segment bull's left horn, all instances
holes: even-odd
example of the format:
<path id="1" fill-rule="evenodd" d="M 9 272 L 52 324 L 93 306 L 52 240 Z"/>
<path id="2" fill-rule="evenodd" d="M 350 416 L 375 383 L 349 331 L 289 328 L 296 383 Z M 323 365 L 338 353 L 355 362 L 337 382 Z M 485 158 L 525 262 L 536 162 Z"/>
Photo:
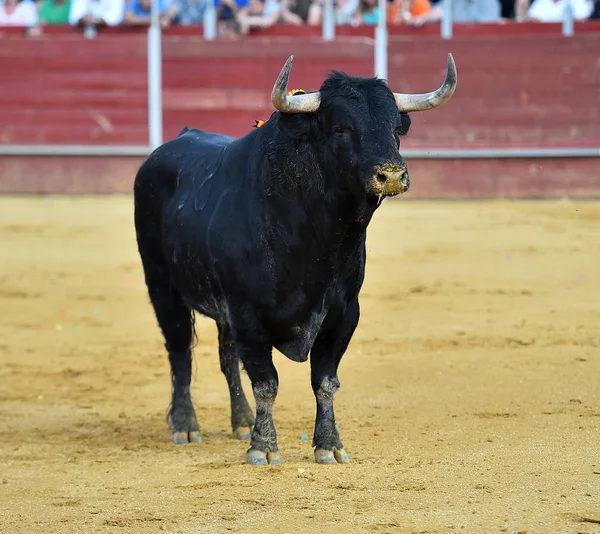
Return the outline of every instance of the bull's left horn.
<path id="1" fill-rule="evenodd" d="M 317 111 L 320 105 L 320 92 L 290 96 L 286 95 L 288 91 L 287 87 L 294 57 L 292 54 L 288 59 L 282 69 L 274 85 L 272 93 L 272 104 L 279 111 L 287 113 L 308 113 Z"/>
<path id="2" fill-rule="evenodd" d="M 446 77 L 444 82 L 440 88 L 433 92 L 422 94 L 408 94 L 394 93 L 395 101 L 400 112 L 407 112 L 422 111 L 432 109 L 439 106 L 449 99 L 453 94 L 457 85 L 457 73 L 455 63 L 452 54 L 448 54 L 448 61 Z"/>

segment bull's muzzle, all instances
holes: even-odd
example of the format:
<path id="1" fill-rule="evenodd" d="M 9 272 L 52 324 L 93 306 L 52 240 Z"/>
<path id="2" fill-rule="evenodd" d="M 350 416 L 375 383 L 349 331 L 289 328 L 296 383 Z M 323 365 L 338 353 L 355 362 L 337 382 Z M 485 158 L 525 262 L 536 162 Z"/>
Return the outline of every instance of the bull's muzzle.
<path id="1" fill-rule="evenodd" d="M 407 169 L 405 165 L 385 165 L 376 168 L 372 179 L 371 188 L 373 192 L 376 196 L 393 196 L 404 193 L 409 189 L 410 181 Z"/>

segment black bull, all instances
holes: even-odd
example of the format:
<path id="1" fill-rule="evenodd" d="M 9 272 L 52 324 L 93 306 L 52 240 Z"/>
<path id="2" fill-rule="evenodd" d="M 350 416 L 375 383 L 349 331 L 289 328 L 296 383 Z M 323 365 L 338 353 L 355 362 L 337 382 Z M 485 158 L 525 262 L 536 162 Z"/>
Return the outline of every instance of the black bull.
<path id="1" fill-rule="evenodd" d="M 336 370 L 359 321 L 359 293 L 364 279 L 366 228 L 383 198 L 405 192 L 410 187 L 407 169 L 399 151 L 400 137 L 406 134 L 411 123 L 407 112 L 435 108 L 451 96 L 456 86 L 456 69 L 449 54 L 446 81 L 436 92 L 417 95 L 394 94 L 383 80 L 352 77 L 335 71 L 323 83 L 319 92 L 289 96 L 286 89 L 293 58 L 288 60 L 275 84 L 271 98 L 276 110 L 264 125 L 239 139 L 185 128 L 178 137 L 157 148 L 140 167 L 134 185 L 136 235 L 150 298 L 168 351 L 173 389 L 169 418 L 175 443 L 200 442 L 199 428 L 190 394 L 194 309 L 217 323 L 221 368 L 228 382 L 231 404 L 231 424 L 236 438 L 251 439 L 246 461 L 255 464 L 280 463 L 272 411 L 278 388 L 278 375 L 272 359 L 273 346 L 293 361 L 306 361 L 310 352 L 311 381 L 316 400 L 316 419 L 313 442 L 317 463 L 348 462 L 334 418 L 333 398 L 340 385 Z M 255 418 L 240 383 L 240 359 L 251 381 L 256 405 Z"/>

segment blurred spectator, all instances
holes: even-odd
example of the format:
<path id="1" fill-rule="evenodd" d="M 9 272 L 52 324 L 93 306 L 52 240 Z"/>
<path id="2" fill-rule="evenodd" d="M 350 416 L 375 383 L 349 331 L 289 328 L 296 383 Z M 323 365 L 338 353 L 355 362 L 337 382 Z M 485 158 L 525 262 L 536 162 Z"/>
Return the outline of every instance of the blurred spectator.
<path id="1" fill-rule="evenodd" d="M 177 3 L 178 10 L 177 23 L 184 26 L 195 25 L 199 25 L 203 23 L 204 16 L 208 5 L 208 0 L 178 0 Z"/>
<path id="2" fill-rule="evenodd" d="M 531 0 L 515 0 L 514 6 L 515 12 L 515 18 L 518 22 L 525 20 L 528 11 L 531 4 Z"/>
<path id="3" fill-rule="evenodd" d="M 304 20 L 299 14 L 295 12 L 296 4 L 296 0 L 280 0 L 280 15 L 279 22 L 287 23 L 288 24 L 300 25 L 304 24 Z"/>
<path id="4" fill-rule="evenodd" d="M 360 0 L 358 12 L 358 17 L 359 23 L 366 25 L 374 25 L 378 24 L 379 18 L 379 11 L 378 0 Z"/>
<path id="5" fill-rule="evenodd" d="M 429 0 L 400 0 L 394 2 L 391 7 L 389 17 L 391 22 L 396 22 L 407 21 L 418 17 L 422 17 L 430 12 L 432 8 L 432 6 Z"/>
<path id="6" fill-rule="evenodd" d="M 220 36 L 228 38 L 236 38 L 242 32 L 243 28 L 240 22 L 246 15 L 249 7 L 249 0 L 215 0 L 215 7 L 217 11 L 217 17 Z"/>
<path id="7" fill-rule="evenodd" d="M 589 18 L 592 19 L 600 19 L 600 0 L 595 0 L 593 9 L 591 14 Z"/>
<path id="8" fill-rule="evenodd" d="M 310 4 L 308 12 L 307 23 L 310 25 L 318 25 L 322 24 L 323 19 L 323 15 L 325 0 L 316 0 Z"/>
<path id="9" fill-rule="evenodd" d="M 312 0 L 288 0 L 288 7 L 291 12 L 299 16 L 304 23 L 308 22 L 309 12 L 310 7 L 312 4 Z"/>
<path id="10" fill-rule="evenodd" d="M 501 19 L 517 19 L 517 8 L 518 0 L 500 0 L 501 8 Z"/>
<path id="11" fill-rule="evenodd" d="M 279 12 L 280 6 L 278 2 L 269 0 L 250 0 L 249 2 L 248 9 L 238 18 L 241 26 L 241 33 L 246 34 L 251 29 L 262 29 L 270 26 L 276 23 L 279 17 Z"/>
<path id="12" fill-rule="evenodd" d="M 0 4 L 0 26 L 15 26 L 28 28 L 35 27 L 38 22 L 38 16 L 36 6 L 34 2 L 30 0 L 24 0 L 20 2 L 17 0 L 4 0 L 4 2 Z"/>
<path id="13" fill-rule="evenodd" d="M 359 10 L 360 6 L 360 0 L 334 0 L 334 9 L 336 25 L 351 25 L 355 26 L 359 24 L 361 19 Z M 315 0 L 310 6 L 307 21 L 308 25 L 322 25 L 325 6 L 325 0 Z"/>
<path id="14" fill-rule="evenodd" d="M 360 4 L 360 0 L 337 0 L 335 3 L 335 12 L 336 24 L 341 25 L 358 25 L 360 21 L 358 16 L 358 12 Z"/>
<path id="15" fill-rule="evenodd" d="M 457 23 L 478 22 L 500 22 L 501 8 L 501 3 L 497 0 L 452 0 L 451 8 L 453 22 Z M 431 10 L 425 14 L 417 17 L 412 18 L 407 21 L 409 25 L 420 26 L 427 22 L 437 22 L 441 21 L 443 14 L 443 1 L 439 1 L 433 4 Z"/>
<path id="16" fill-rule="evenodd" d="M 564 11 L 568 2 L 570 2 L 574 20 L 580 20 L 587 19 L 591 14 L 593 10 L 593 0 L 534 0 L 528 10 L 526 19 L 542 22 L 561 22 L 564 17 Z"/>
<path id="17" fill-rule="evenodd" d="M 84 27 L 84 36 L 91 38 L 95 37 L 98 27 L 105 26 L 117 26 L 123 21 L 124 0 L 71 0 L 71 5 L 69 15 L 69 24 L 73 26 L 80 25 Z"/>
<path id="18" fill-rule="evenodd" d="M 241 33 L 246 34 L 251 29 L 261 29 L 266 28 L 280 22 L 290 24 L 298 25 L 303 24 L 302 19 L 297 15 L 291 12 L 288 6 L 287 0 L 251 0 L 248 9 L 238 18 L 241 26 Z"/>
<path id="19" fill-rule="evenodd" d="M 151 21 L 151 0 L 130 0 L 126 8 L 123 20 L 124 24 L 132 26 L 149 25 Z M 162 28 L 168 28 L 174 21 L 178 14 L 178 6 L 170 0 L 158 0 L 158 6 L 160 23 Z"/>
<path id="20" fill-rule="evenodd" d="M 71 0 L 41 0 L 39 7 L 39 19 L 40 23 L 50 25 L 69 25 L 69 16 L 71 5 Z"/>

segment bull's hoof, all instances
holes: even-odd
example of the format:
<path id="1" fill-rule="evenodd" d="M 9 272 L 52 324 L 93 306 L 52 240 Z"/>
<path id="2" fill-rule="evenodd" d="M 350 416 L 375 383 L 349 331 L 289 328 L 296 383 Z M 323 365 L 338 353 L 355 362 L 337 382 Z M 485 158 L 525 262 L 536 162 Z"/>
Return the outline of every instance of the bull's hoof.
<path id="1" fill-rule="evenodd" d="M 201 443 L 202 441 L 199 431 L 185 432 L 173 432 L 173 439 L 174 443 L 178 444 L 195 443 Z"/>
<path id="2" fill-rule="evenodd" d="M 280 465 L 280 458 L 278 452 L 272 452 L 269 450 L 264 451 L 253 449 L 247 450 L 246 463 L 253 465 L 265 465 L 269 464 L 274 465 Z"/>
<path id="3" fill-rule="evenodd" d="M 233 436 L 235 439 L 242 440 L 246 440 L 250 439 L 251 435 L 251 430 L 253 430 L 249 427 L 245 427 L 241 426 L 236 428 L 233 432 Z"/>
<path id="4" fill-rule="evenodd" d="M 323 464 L 344 463 L 349 463 L 350 459 L 346 452 L 342 449 L 338 449 L 334 446 L 333 450 L 322 449 L 318 449 L 314 451 L 315 459 L 316 463 Z"/>

